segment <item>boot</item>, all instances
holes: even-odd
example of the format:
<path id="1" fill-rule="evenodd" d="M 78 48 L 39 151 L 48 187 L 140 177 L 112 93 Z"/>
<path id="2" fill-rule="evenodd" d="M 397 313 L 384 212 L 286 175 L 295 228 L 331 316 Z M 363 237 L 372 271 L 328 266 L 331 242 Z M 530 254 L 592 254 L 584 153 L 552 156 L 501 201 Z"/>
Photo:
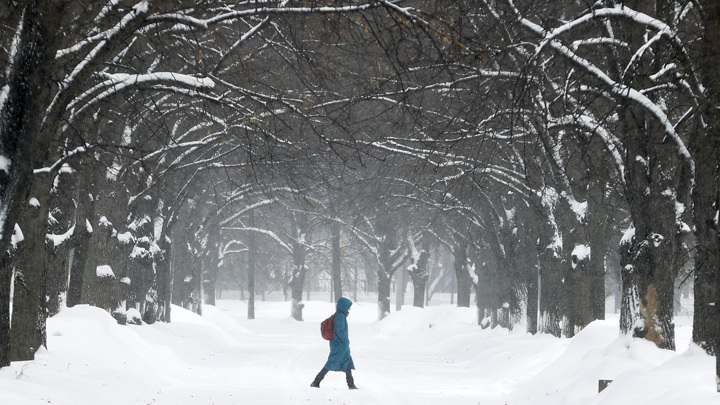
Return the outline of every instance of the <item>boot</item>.
<path id="1" fill-rule="evenodd" d="M 354 378 L 351 376 L 346 376 L 346 379 L 348 387 L 350 390 L 359 389 L 355 386 L 354 382 Z"/>
<path id="2" fill-rule="evenodd" d="M 318 373 L 313 382 L 311 383 L 310 387 L 320 388 L 320 383 L 323 379 L 325 375 L 322 373 Z"/>

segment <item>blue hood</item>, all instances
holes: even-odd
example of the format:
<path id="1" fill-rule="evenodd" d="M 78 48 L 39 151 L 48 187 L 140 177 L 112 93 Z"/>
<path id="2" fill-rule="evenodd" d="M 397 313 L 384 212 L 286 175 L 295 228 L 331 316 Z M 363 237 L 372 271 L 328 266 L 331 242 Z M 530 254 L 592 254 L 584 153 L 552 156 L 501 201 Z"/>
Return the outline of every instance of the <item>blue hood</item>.
<path id="1" fill-rule="evenodd" d="M 338 301 L 336 305 L 336 310 L 337 312 L 341 312 L 347 315 L 348 309 L 351 307 L 352 303 L 350 300 L 344 297 L 341 297 Z"/>

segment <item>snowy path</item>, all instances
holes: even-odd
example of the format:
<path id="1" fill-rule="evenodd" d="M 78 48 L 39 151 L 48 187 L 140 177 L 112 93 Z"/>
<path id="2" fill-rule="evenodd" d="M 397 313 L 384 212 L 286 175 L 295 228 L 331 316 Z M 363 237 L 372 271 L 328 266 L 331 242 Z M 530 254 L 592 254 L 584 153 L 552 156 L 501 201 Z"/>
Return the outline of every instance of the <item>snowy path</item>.
<path id="1" fill-rule="evenodd" d="M 227 301 L 219 303 L 220 312 L 212 315 L 229 317 L 246 330 L 213 344 L 186 350 L 187 339 L 179 338 L 168 345 L 171 349 L 182 356 L 188 366 L 174 369 L 170 383 L 161 389 L 152 403 L 162 405 L 190 403 L 236 404 L 240 403 L 267 404 L 333 403 L 352 404 L 501 404 L 502 395 L 515 388 L 518 381 L 538 373 L 542 368 L 541 359 L 553 351 L 559 352 L 568 343 L 547 337 L 524 349 L 527 353 L 517 358 L 525 364 L 512 366 L 512 354 L 500 353 L 491 341 L 472 343 L 472 334 L 478 332 L 467 325 L 475 319 L 472 310 L 463 311 L 454 327 L 458 335 L 448 337 L 448 331 L 433 333 L 429 323 L 426 330 L 407 330 L 400 324 L 382 325 L 375 320 L 374 304 L 356 304 L 350 318 L 351 346 L 357 367 L 355 376 L 359 391 L 348 391 L 342 373 L 329 373 L 319 390 L 310 388 L 309 383 L 327 358 L 327 343 L 319 337 L 319 323 L 331 308 L 330 304 L 310 303 L 318 308 L 306 308 L 306 322 L 297 322 L 278 315 L 278 308 L 274 308 L 252 321 L 245 320 L 244 305 Z M 166 334 L 157 332 L 156 327 L 138 330 L 147 340 L 159 342 Z M 499 357 L 513 372 L 487 366 Z M 193 336 L 192 341 L 211 342 L 219 336 Z M 527 355 L 536 352 L 537 362 L 527 364 Z M 271 306 L 286 310 L 287 304 L 267 303 Z M 498 334 L 497 340 L 507 340 L 507 334 Z M 453 327 L 453 323 L 445 322 L 444 328 Z"/>
<path id="2" fill-rule="evenodd" d="M 720 404 L 720 396 L 714 389 L 714 359 L 689 344 L 690 318 L 678 318 L 678 352 L 660 350 L 648 342 L 618 335 L 617 319 L 595 322 L 573 339 L 558 339 L 543 335 L 530 336 L 520 331 L 482 330 L 477 326 L 474 311 L 445 305 L 419 309 L 407 307 L 378 323 L 375 303 L 355 303 L 349 318 L 351 346 L 357 369 L 354 374 L 359 391 L 348 391 L 342 373 L 329 373 L 318 390 L 308 386 L 327 358 L 328 346 L 319 334 L 319 322 L 334 311 L 331 303 L 315 301 L 306 302 L 304 323 L 289 319 L 289 302 L 257 302 L 256 320 L 246 320 L 246 305 L 238 301 L 220 301 L 217 307 L 206 307 L 203 318 L 179 308 L 173 308 L 173 323 L 137 326 L 119 326 L 103 309 L 81 306 L 65 310 L 48 321 L 49 350 L 40 350 L 33 362 L 18 362 L 0 370 L 0 405 L 229 405 L 234 404 L 381 405 L 395 404 L 512 405 L 630 405 Z M 597 394 L 597 379 L 616 380 L 603 393 Z"/>

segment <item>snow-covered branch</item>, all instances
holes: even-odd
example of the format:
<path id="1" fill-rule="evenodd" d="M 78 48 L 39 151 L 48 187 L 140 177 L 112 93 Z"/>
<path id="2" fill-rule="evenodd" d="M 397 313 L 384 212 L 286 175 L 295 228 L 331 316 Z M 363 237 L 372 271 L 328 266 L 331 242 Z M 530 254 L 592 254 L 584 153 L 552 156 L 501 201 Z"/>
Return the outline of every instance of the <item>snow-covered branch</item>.
<path id="1" fill-rule="evenodd" d="M 597 80 L 613 95 L 640 105 L 650 113 L 662 126 L 666 134 L 677 146 L 678 155 L 690 163 L 692 172 L 694 173 L 694 164 L 686 145 L 677 133 L 673 124 L 663 109 L 641 92 L 622 83 L 615 81 L 590 61 L 578 55 L 571 49 L 555 39 L 557 35 L 548 33 L 545 29 L 523 16 L 518 9 L 513 6 L 514 12 L 518 21 L 525 27 L 542 39 L 538 52 L 544 47 L 548 46 Z M 639 17 L 639 13 L 633 15 Z M 588 20 L 585 18 L 580 21 Z M 512 4 L 511 0 L 507 1 Z"/>
<path id="2" fill-rule="evenodd" d="M 94 145 L 88 145 L 84 146 L 78 147 L 68 152 L 65 155 L 50 166 L 36 169 L 32 170 L 34 174 L 38 174 L 53 173 L 60 169 L 65 162 L 78 155 L 86 152 L 93 149 Z"/>
<path id="3" fill-rule="evenodd" d="M 205 20 L 206 24 L 210 25 L 217 24 L 230 20 L 251 16 L 266 15 L 299 14 L 331 14 L 359 12 L 381 7 L 390 7 L 394 6 L 396 2 L 386 1 L 380 1 L 378 2 L 371 2 L 364 4 L 348 6 L 332 6 L 310 7 L 254 7 L 242 10 L 237 10 L 223 13 Z"/>
<path id="4" fill-rule="evenodd" d="M 229 230 L 249 232 L 253 232 L 267 236 L 274 240 L 278 245 L 292 255 L 293 251 L 292 246 L 282 241 L 282 240 L 275 232 L 265 229 L 253 227 L 223 227 L 222 230 Z"/>
<path id="5" fill-rule="evenodd" d="M 172 72 L 153 72 L 155 73 L 137 74 L 123 74 L 119 73 L 113 74 L 103 73 L 104 80 L 86 91 L 75 99 L 67 107 L 71 110 L 75 109 L 73 115 L 76 115 L 82 111 L 111 96 L 115 95 L 129 88 L 142 85 L 167 84 L 190 88 L 195 90 L 200 89 L 211 89 L 216 85 L 212 79 Z"/>

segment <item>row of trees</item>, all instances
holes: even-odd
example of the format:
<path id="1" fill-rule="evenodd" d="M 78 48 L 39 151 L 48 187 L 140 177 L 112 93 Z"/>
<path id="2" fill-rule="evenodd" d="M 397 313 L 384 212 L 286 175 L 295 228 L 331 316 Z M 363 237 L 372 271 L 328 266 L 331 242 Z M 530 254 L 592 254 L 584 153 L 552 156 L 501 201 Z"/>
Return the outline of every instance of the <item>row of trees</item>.
<path id="1" fill-rule="evenodd" d="M 78 2 L 28 0 L 0 6 L 3 21 L 0 144 L 0 199 L 3 209 L 0 274 L 0 365 L 30 358 L 45 339 L 44 319 L 58 310 L 62 296 L 68 306 L 85 302 L 107 308 L 121 323 L 142 316 L 146 322 L 169 321 L 171 302 L 201 311 L 202 295 L 212 303 L 218 268 L 243 262 L 248 274 L 249 317 L 254 317 L 254 282 L 257 272 L 275 272 L 290 291 L 292 317 L 302 320 L 302 296 L 309 263 L 329 257 L 335 295 L 342 294 L 342 271 L 350 257 L 376 267 L 379 319 L 389 314 L 392 276 L 406 270 L 414 283 L 415 305 L 423 305 L 432 252 L 448 250 L 453 258 L 459 305 L 470 306 L 471 289 L 475 288 L 480 323 L 510 327 L 523 315 L 529 331 L 570 337 L 604 313 L 606 261 L 619 255 L 622 283 L 621 330 L 674 350 L 673 307 L 676 285 L 691 272 L 695 291 L 693 341 L 714 355 L 720 342 L 720 315 L 715 304 L 718 288 L 718 138 L 720 5 L 716 1 L 596 2 L 534 0 L 520 1 L 294 1 L 236 2 L 230 0 Z"/>

